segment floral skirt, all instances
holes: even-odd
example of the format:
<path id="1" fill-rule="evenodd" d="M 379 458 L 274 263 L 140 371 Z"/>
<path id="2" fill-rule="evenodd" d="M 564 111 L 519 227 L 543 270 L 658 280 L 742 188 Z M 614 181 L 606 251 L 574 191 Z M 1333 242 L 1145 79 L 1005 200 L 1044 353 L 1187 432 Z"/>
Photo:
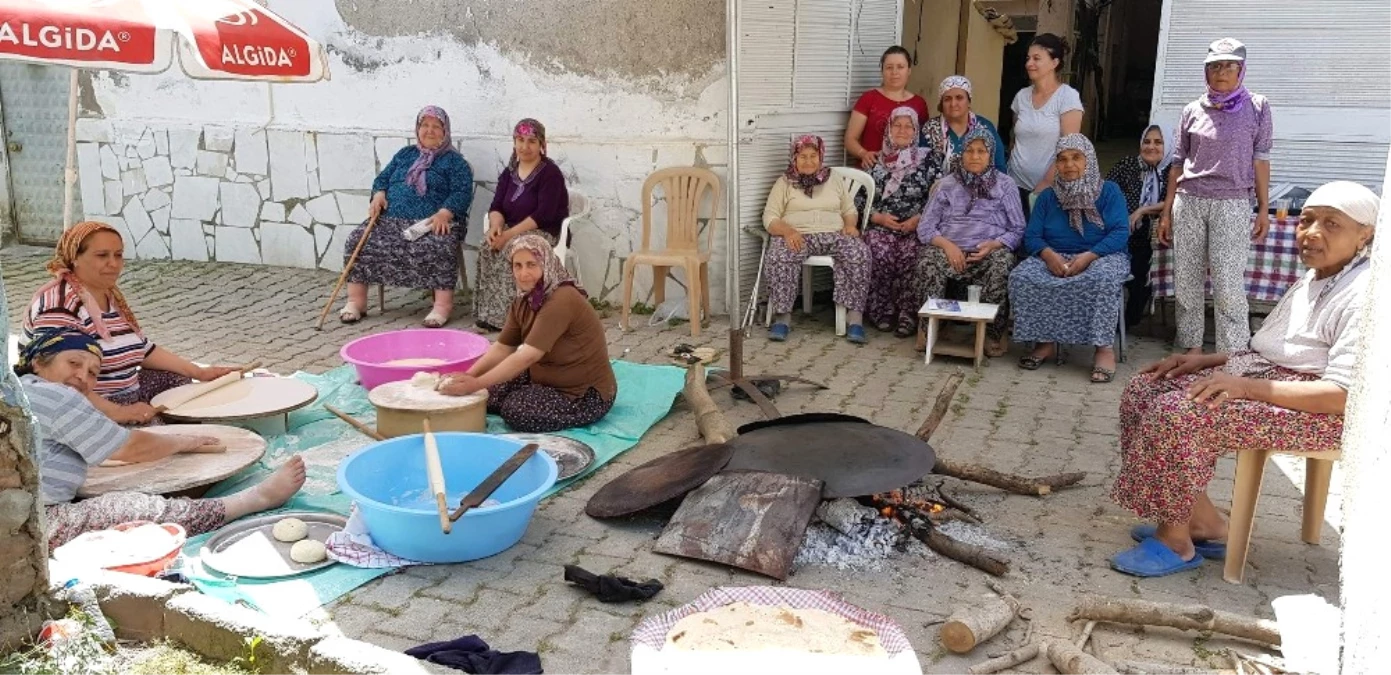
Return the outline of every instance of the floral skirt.
<path id="1" fill-rule="evenodd" d="M 517 288 L 510 264 L 501 251 L 495 251 L 485 243 L 480 246 L 478 254 L 478 267 L 475 290 L 473 296 L 475 321 L 487 323 L 495 328 L 501 328 L 504 324 L 508 309 L 517 296 Z M 534 230 L 530 233 L 540 235 L 554 247 L 558 240 L 549 233 L 539 230 Z"/>
<path id="2" fill-rule="evenodd" d="M 1117 253 L 1100 257 L 1092 262 L 1083 273 L 1070 277 L 1056 277 L 1050 272 L 1042 259 L 1036 256 L 1021 262 L 1010 275 L 1009 296 L 1014 319 L 1014 340 L 1020 342 L 1054 342 L 1102 346 L 1111 346 L 1115 340 L 1121 309 L 1121 287 L 1129 273 L 1129 262 L 1126 255 Z M 1075 256 L 1063 255 L 1069 260 Z"/>
<path id="3" fill-rule="evenodd" d="M 175 523 L 183 527 L 189 536 L 211 532 L 225 523 L 225 510 L 222 500 L 206 499 L 169 498 L 133 492 L 112 492 L 88 499 L 45 506 L 49 552 L 84 533 L 110 528 L 118 524 L 131 521 L 148 521 L 156 523 Z"/>
<path id="4" fill-rule="evenodd" d="M 914 277 L 919 251 L 922 247 L 915 232 L 897 232 L 878 227 L 870 227 L 862 236 L 871 253 L 871 273 L 865 314 L 869 323 L 874 326 L 889 325 L 894 328 L 902 327 L 911 328 L 916 325 L 917 312 L 923 302 L 915 289 Z"/>
<path id="5" fill-rule="evenodd" d="M 403 232 L 417 221 L 409 219 L 384 216 L 379 217 L 348 276 L 348 282 L 430 290 L 454 290 L 458 284 L 459 266 L 459 248 L 467 227 L 458 221 L 446 236 L 429 233 L 414 241 L 406 241 Z M 365 222 L 353 230 L 344 246 L 345 265 L 356 248 L 366 228 Z"/>
<path id="6" fill-rule="evenodd" d="M 487 407 L 488 412 L 499 415 L 510 428 L 518 432 L 535 433 L 546 433 L 590 425 L 602 419 L 611 409 L 614 401 L 604 397 L 592 386 L 580 398 L 573 398 L 554 388 L 531 383 L 529 374 L 524 372 L 513 380 L 490 387 Z"/>
<path id="7" fill-rule="evenodd" d="M 137 403 L 148 403 L 156 396 L 164 392 L 177 387 L 192 383 L 191 378 L 168 371 L 148 368 L 141 368 L 138 372 L 138 387 L 105 396 L 107 400 L 122 405 L 131 405 Z"/>

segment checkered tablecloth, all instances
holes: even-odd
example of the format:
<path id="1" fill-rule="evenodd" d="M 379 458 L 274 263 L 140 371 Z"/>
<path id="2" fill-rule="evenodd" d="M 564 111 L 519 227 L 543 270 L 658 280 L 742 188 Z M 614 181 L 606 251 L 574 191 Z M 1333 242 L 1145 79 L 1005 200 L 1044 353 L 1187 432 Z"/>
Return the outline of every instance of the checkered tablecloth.
<path id="1" fill-rule="evenodd" d="M 1304 271 L 1295 241 L 1295 233 L 1298 217 L 1288 217 L 1282 221 L 1271 219 L 1270 228 L 1264 241 L 1252 244 L 1245 275 L 1248 296 L 1251 300 L 1272 303 L 1278 301 L 1288 288 L 1297 281 Z M 1155 298 L 1170 297 L 1174 296 L 1173 277 L 1173 250 L 1161 244 L 1155 244 L 1155 253 L 1150 278 Z M 1206 293 L 1211 296 L 1211 285 L 1209 280 Z"/>

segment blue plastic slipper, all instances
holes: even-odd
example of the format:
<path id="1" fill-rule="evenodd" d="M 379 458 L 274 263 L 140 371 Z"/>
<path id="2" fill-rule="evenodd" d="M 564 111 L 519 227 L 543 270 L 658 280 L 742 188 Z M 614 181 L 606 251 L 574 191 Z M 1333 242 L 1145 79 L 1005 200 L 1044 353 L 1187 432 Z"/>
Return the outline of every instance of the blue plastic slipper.
<path id="1" fill-rule="evenodd" d="M 1197 568 L 1203 564 L 1205 558 L 1200 554 L 1195 554 L 1191 560 L 1184 561 L 1174 552 L 1156 538 L 1151 537 L 1143 540 L 1136 547 L 1113 556 L 1111 566 L 1118 571 L 1138 577 L 1160 577 Z"/>
<path id="2" fill-rule="evenodd" d="M 1226 547 L 1225 542 L 1214 540 L 1200 540 L 1194 539 L 1194 545 L 1197 553 L 1207 559 L 1220 560 L 1225 559 Z M 1140 524 L 1131 529 L 1130 535 L 1135 541 L 1140 542 L 1147 538 L 1154 537 L 1157 530 L 1157 526 L 1150 524 Z"/>
<path id="3" fill-rule="evenodd" d="M 855 344 L 864 344 L 868 342 L 863 326 L 858 324 L 848 326 L 846 336 L 848 341 Z"/>
<path id="4" fill-rule="evenodd" d="M 790 332 L 790 328 L 787 324 L 781 323 L 774 323 L 769 330 L 768 339 L 771 341 L 781 342 L 786 340 Z"/>

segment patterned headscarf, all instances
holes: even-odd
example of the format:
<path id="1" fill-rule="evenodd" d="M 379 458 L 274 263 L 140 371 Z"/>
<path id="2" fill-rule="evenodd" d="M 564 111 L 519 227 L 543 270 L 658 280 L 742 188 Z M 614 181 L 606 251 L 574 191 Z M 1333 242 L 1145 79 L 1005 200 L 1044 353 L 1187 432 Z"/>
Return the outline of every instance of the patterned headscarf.
<path id="1" fill-rule="evenodd" d="M 784 175 L 792 186 L 803 191 L 807 197 L 811 197 L 815 187 L 824 183 L 829 179 L 830 169 L 825 164 L 825 145 L 823 139 L 816 135 L 807 134 L 798 137 L 791 143 L 788 166 Z M 821 165 L 815 173 L 808 175 L 799 173 L 796 166 L 796 157 L 801 149 L 808 146 L 814 147 L 817 151 L 821 161 Z"/>
<path id="2" fill-rule="evenodd" d="M 939 99 L 948 91 L 952 89 L 961 89 L 966 92 L 968 99 L 973 95 L 972 85 L 969 79 L 964 76 L 958 75 L 951 75 L 944 79 L 940 84 L 938 89 Z"/>
<path id="3" fill-rule="evenodd" d="M 1206 72 L 1206 63 L 1204 67 L 1204 73 L 1206 88 L 1206 92 L 1199 100 L 1201 105 L 1208 108 L 1226 111 L 1234 111 L 1240 109 L 1244 103 L 1250 99 L 1250 93 L 1244 86 L 1244 77 L 1246 73 L 1246 63 L 1243 59 L 1239 64 L 1238 84 L 1234 89 L 1228 92 L 1219 92 L 1213 88 Z"/>
<path id="4" fill-rule="evenodd" d="M 44 328 L 37 330 L 31 341 L 20 351 L 14 370 L 17 375 L 34 374 L 34 365 L 38 358 L 71 350 L 88 352 L 100 359 L 104 355 L 96 339 L 82 332 L 66 328 Z"/>
<path id="5" fill-rule="evenodd" d="M 900 106 L 892 111 L 885 129 L 882 147 L 878 162 L 889 173 L 883 191 L 883 196 L 887 197 L 895 192 L 909 173 L 917 169 L 931 153 L 931 149 L 917 146 L 917 142 L 920 126 L 916 110 L 907 106 Z M 894 121 L 902 117 L 908 117 L 913 126 L 913 134 L 905 145 L 897 145 L 892 141 L 891 130 Z"/>
<path id="6" fill-rule="evenodd" d="M 950 140 L 950 124 L 944 115 L 939 114 L 922 127 L 922 133 L 928 145 L 937 155 L 941 166 L 950 166 L 956 151 Z M 942 97 L 952 89 L 961 89 L 966 92 L 969 101 L 972 95 L 972 86 L 968 78 L 958 75 L 953 75 L 944 79 L 939 86 L 939 104 Z M 966 132 L 962 136 L 962 147 L 965 147 L 964 137 L 980 126 L 978 116 L 973 112 L 968 112 Z"/>
<path id="7" fill-rule="evenodd" d="M 109 224 L 93 221 L 85 221 L 76 224 L 62 233 L 55 247 L 54 255 L 47 264 L 47 270 L 56 277 L 40 289 L 37 294 L 44 294 L 64 282 L 75 290 L 88 314 L 97 333 L 103 339 L 109 339 L 113 336 L 103 320 L 101 307 L 94 295 L 84 287 L 74 272 L 74 263 L 84 243 L 93 235 L 99 232 L 107 232 L 119 236 L 119 232 Z M 135 332 L 140 333 L 140 328 L 133 312 L 118 287 L 113 286 L 110 293 L 113 306 Z"/>
<path id="8" fill-rule="evenodd" d="M 545 127 L 537 120 L 530 118 L 524 118 L 517 123 L 514 128 L 513 137 L 534 138 L 538 140 L 541 150 L 542 161 L 545 161 L 547 148 Z M 513 202 L 522 195 L 529 183 L 540 174 L 540 170 L 533 170 L 524 180 L 519 174 L 520 161 L 514 149 L 511 155 L 507 167 L 511 174 L 513 189 L 508 199 Z"/>
<path id="9" fill-rule="evenodd" d="M 508 244 L 505 256 L 509 263 L 518 251 L 529 251 L 542 265 L 542 277 L 531 291 L 518 290 L 518 296 L 527 298 L 528 303 L 533 311 L 539 311 L 546 299 L 558 288 L 565 285 L 573 286 L 583 296 L 587 297 L 587 293 L 571 275 L 562 262 L 554 252 L 549 242 L 538 234 L 528 233 L 516 237 Z"/>
<path id="10" fill-rule="evenodd" d="M 962 140 L 963 150 L 973 142 L 978 140 L 983 142 L 989 156 L 985 169 L 980 173 L 969 172 L 964 165 L 964 153 L 953 158 L 950 169 L 952 173 L 965 189 L 971 198 L 965 213 L 969 213 L 977 200 L 990 198 L 995 188 L 998 171 L 995 168 L 993 160 L 995 149 L 995 136 L 985 127 L 977 127 L 968 132 Z"/>
<path id="11" fill-rule="evenodd" d="M 1069 223 L 1073 229 L 1082 235 L 1085 218 L 1102 227 L 1104 222 L 1096 207 L 1096 202 L 1102 192 L 1102 182 L 1093 145 L 1085 136 L 1078 132 L 1061 137 L 1056 146 L 1055 156 L 1067 150 L 1079 151 L 1084 154 L 1087 163 L 1082 176 L 1075 180 L 1065 180 L 1059 175 L 1055 178 L 1053 187 L 1061 207 L 1068 213 Z"/>
<path id="12" fill-rule="evenodd" d="M 417 116 L 415 124 L 417 135 L 416 146 L 420 152 L 416 159 L 409 168 L 406 175 L 406 183 L 415 189 L 417 195 L 423 196 L 427 190 L 425 173 L 430 167 L 436 158 L 455 151 L 452 144 L 451 125 L 448 115 L 441 107 L 430 105 L 421 109 Z M 426 117 L 432 117 L 439 121 L 443 127 L 443 140 L 440 146 L 436 148 L 426 148 L 419 140 L 419 129 Z"/>
<path id="13" fill-rule="evenodd" d="M 1142 173 L 1142 184 L 1139 202 L 1139 206 L 1148 206 L 1159 202 L 1162 190 L 1163 172 L 1171 164 L 1173 148 L 1170 142 L 1169 135 L 1161 125 L 1151 124 L 1143 131 L 1141 141 L 1142 145 L 1151 131 L 1158 131 L 1165 146 L 1157 165 L 1151 166 L 1144 160 L 1143 156 L 1137 156 Z"/>

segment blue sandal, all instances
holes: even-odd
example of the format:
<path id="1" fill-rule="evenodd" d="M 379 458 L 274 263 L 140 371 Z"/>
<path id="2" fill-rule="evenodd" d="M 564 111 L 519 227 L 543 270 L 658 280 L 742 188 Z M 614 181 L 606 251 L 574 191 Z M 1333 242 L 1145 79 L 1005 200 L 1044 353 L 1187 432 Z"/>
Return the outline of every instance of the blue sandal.
<path id="1" fill-rule="evenodd" d="M 790 328 L 787 324 L 781 323 L 774 323 L 769 330 L 768 337 L 769 341 L 782 342 L 787 339 L 790 332 Z"/>
<path id="2" fill-rule="evenodd" d="M 1205 540 L 1193 539 L 1196 552 L 1206 559 L 1223 560 L 1227 549 L 1225 542 L 1214 540 Z M 1157 530 L 1157 526 L 1150 524 L 1140 524 L 1131 529 L 1130 535 L 1135 541 L 1140 542 L 1147 538 L 1154 537 Z"/>
<path id="3" fill-rule="evenodd" d="M 1150 537 L 1145 539 L 1132 549 L 1119 553 L 1112 558 L 1111 565 L 1117 571 L 1139 577 L 1159 577 L 1195 569 L 1204 563 L 1203 555 L 1195 553 L 1194 557 L 1187 561 L 1182 560 L 1178 554 L 1154 537 Z"/>

